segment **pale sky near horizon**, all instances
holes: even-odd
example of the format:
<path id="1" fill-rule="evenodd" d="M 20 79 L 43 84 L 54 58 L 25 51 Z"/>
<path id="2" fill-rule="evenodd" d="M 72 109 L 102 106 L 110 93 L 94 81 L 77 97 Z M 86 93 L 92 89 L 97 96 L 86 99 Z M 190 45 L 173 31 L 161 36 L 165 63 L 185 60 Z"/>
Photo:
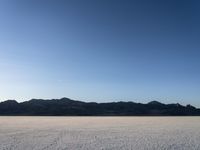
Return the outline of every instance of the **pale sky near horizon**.
<path id="1" fill-rule="evenodd" d="M 200 107 L 200 2 L 195 0 L 127 0 L 31 0 L 0 0 L 0 101 L 11 99 L 15 99 L 19 101 L 28 100 L 32 98 L 42 98 L 46 99 L 66 97 L 87 101 L 93 101 L 100 102 L 125 100 L 126 101 L 147 102 L 152 100 L 156 100 L 166 103 L 178 102 L 182 104 L 191 104 Z"/>

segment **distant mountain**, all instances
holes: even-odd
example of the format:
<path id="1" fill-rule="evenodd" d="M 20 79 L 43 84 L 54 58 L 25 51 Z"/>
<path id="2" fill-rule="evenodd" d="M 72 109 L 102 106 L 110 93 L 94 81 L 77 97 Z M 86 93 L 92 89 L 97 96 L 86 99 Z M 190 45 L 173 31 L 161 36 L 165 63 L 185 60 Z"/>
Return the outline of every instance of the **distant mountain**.
<path id="1" fill-rule="evenodd" d="M 200 109 L 198 109 L 193 106 L 189 105 L 185 106 L 178 104 L 165 104 L 155 101 L 150 102 L 146 104 L 137 103 L 133 102 L 113 102 L 107 103 L 85 102 L 72 100 L 68 98 L 63 98 L 61 99 L 44 100 L 42 99 L 33 99 L 29 101 L 19 103 L 14 100 L 8 100 L 0 103 L 0 115 L 33 116 L 200 116 Z"/>

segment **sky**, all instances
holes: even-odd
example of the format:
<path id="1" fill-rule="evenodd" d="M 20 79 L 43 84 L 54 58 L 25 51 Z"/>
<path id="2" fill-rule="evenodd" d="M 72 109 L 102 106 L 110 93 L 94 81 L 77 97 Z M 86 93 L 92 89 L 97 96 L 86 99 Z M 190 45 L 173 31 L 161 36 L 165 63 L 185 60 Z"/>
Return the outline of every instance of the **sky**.
<path id="1" fill-rule="evenodd" d="M 86 101 L 106 102 L 111 101 L 132 101 L 145 103 L 153 100 L 157 100 L 166 103 L 172 103 L 191 104 L 200 107 L 200 2 L 196 0 L 104 0 L 0 0 L 0 101 L 11 99 L 15 99 L 18 101 L 23 101 L 35 98 L 39 98 L 48 99 L 66 97 Z"/>

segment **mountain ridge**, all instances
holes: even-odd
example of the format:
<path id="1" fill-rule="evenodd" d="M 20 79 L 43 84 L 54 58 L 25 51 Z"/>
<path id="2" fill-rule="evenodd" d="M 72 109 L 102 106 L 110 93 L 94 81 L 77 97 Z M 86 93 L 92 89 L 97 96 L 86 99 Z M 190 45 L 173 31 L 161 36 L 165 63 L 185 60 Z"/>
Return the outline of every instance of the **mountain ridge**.
<path id="1" fill-rule="evenodd" d="M 0 102 L 0 115 L 3 116 L 11 115 L 16 116 L 200 116 L 200 109 L 193 106 L 189 104 L 185 106 L 178 103 L 166 104 L 156 101 L 152 101 L 148 103 L 142 104 L 144 103 L 138 103 L 130 101 L 128 102 L 121 101 L 117 102 L 108 102 L 104 103 L 90 102 L 86 102 L 70 99 L 65 97 L 60 99 L 46 99 L 48 100 L 40 99 L 32 99 L 28 101 L 20 102 L 15 101 L 17 100 L 9 100 Z"/>

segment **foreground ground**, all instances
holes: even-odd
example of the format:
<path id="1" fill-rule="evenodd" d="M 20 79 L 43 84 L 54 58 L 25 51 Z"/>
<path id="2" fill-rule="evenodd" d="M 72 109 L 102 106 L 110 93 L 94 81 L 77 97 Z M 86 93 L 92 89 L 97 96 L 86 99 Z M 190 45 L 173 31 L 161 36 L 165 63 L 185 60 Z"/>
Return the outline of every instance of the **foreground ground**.
<path id="1" fill-rule="evenodd" d="M 0 117 L 0 150 L 200 150 L 200 117 Z"/>

